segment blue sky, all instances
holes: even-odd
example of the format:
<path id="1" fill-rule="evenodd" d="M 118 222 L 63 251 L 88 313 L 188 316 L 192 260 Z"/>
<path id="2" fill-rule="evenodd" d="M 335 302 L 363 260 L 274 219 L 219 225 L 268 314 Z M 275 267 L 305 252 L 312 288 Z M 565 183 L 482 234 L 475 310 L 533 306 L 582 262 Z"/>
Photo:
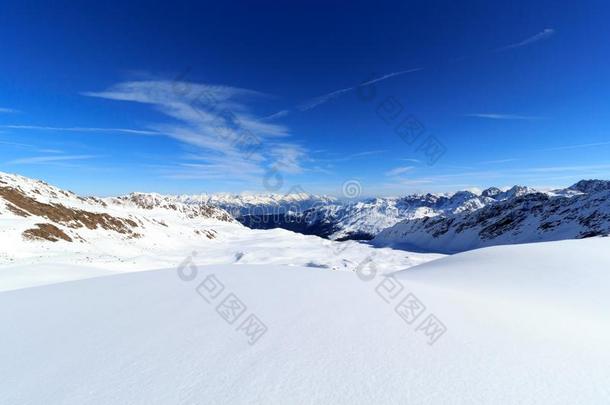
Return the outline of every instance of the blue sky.
<path id="1" fill-rule="evenodd" d="M 140 2 L 107 2 L 76 6 L 67 2 L 23 2 L 3 3 L 0 22 L 0 170 L 40 178 L 80 193 L 106 195 L 140 191 L 171 193 L 227 192 L 287 192 L 294 187 L 313 193 L 340 194 L 345 181 L 358 181 L 364 195 L 387 195 L 519 184 L 541 187 L 566 186 L 582 178 L 610 178 L 610 76 L 607 70 L 610 60 L 610 5 L 600 2 L 462 2 L 415 1 L 354 3 L 324 2 L 259 3 L 173 2 L 161 6 Z"/>

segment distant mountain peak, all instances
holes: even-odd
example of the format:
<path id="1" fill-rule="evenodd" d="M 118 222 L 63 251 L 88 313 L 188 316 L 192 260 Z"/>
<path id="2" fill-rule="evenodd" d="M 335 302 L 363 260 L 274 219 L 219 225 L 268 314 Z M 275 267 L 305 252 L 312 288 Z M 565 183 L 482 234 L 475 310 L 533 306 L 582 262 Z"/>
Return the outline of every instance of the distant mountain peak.
<path id="1" fill-rule="evenodd" d="M 573 190 L 579 191 L 583 193 L 589 193 L 607 190 L 610 190 L 610 181 L 606 180 L 600 180 L 593 179 L 589 180 L 582 180 L 567 188 Z"/>

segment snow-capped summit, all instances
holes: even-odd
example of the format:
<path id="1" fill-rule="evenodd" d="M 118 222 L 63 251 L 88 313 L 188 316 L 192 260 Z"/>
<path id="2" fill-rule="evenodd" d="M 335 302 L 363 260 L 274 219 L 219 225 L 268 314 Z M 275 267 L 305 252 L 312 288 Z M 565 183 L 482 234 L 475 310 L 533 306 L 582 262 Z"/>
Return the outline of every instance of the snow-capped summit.
<path id="1" fill-rule="evenodd" d="M 528 194 L 538 192 L 534 189 L 526 186 L 515 185 L 507 190 L 496 194 L 493 198 L 498 201 L 505 200 L 522 196 Z"/>
<path id="2" fill-rule="evenodd" d="M 358 239 L 371 239 L 383 230 L 405 219 L 428 217 L 451 213 L 468 212 L 479 209 L 496 200 L 468 191 L 459 191 L 452 194 L 413 194 L 399 198 L 395 197 L 373 198 L 356 201 L 346 201 L 320 197 L 316 197 L 315 204 L 307 203 L 296 207 L 289 212 L 274 210 L 275 205 L 259 206 L 256 210 L 240 211 L 231 206 L 223 205 L 221 206 L 234 214 L 237 220 L 248 226 L 259 229 L 266 229 L 279 227 L 307 234 L 313 234 L 335 240 Z"/>
<path id="3" fill-rule="evenodd" d="M 266 194 L 226 194 L 228 193 L 214 194 L 184 195 L 179 197 L 182 202 L 189 204 L 199 204 L 203 203 L 213 205 L 221 208 L 231 213 L 233 216 L 238 217 L 249 215 L 262 215 L 264 214 L 298 210 L 303 211 L 310 208 L 315 205 L 323 205 L 335 203 L 337 199 L 332 197 L 315 195 L 302 192 L 292 192 L 285 194 L 270 193 Z"/>
<path id="4" fill-rule="evenodd" d="M 584 193 L 590 193 L 599 191 L 610 190 L 610 181 L 604 180 L 582 180 L 567 188 L 569 189 L 578 191 Z"/>
<path id="5" fill-rule="evenodd" d="M 610 234 L 610 189 L 605 181 L 586 181 L 575 184 L 581 192 L 577 194 L 564 193 L 560 191 L 550 193 L 536 192 L 531 189 L 516 186 L 505 192 L 496 195 L 497 201 L 488 204 L 477 210 L 440 215 L 433 218 L 407 219 L 383 231 L 372 242 L 378 246 L 400 246 L 410 249 L 448 253 L 468 250 L 487 246 L 520 243 L 580 238 Z"/>
<path id="6" fill-rule="evenodd" d="M 484 197 L 494 198 L 499 194 L 503 191 L 502 190 L 496 187 L 491 187 L 482 191 L 481 194 Z"/>
<path id="7" fill-rule="evenodd" d="M 180 215 L 190 218 L 202 217 L 216 219 L 223 221 L 231 222 L 235 220 L 230 214 L 221 208 L 206 202 L 188 203 L 184 203 L 180 197 L 169 195 L 165 195 L 154 193 L 145 193 L 137 192 L 123 196 L 107 198 L 103 199 L 107 204 L 130 208 L 150 211 L 154 210 L 159 211 L 173 211 Z"/>
<path id="8" fill-rule="evenodd" d="M 565 189 L 541 192 L 525 186 L 514 186 L 504 191 L 493 186 L 477 194 L 470 191 L 460 191 L 450 194 L 413 194 L 402 197 L 370 198 L 357 201 L 346 201 L 331 197 L 311 195 L 306 193 L 251 195 L 208 194 L 175 196 L 152 193 L 132 193 L 124 196 L 103 198 L 82 197 L 40 181 L 0 172 L 0 216 L 10 220 L 0 231 L 5 235 L 16 235 L 29 240 L 58 241 L 88 243 L 101 240 L 147 240 L 143 244 L 175 241 L 194 238 L 198 240 L 216 238 L 216 223 L 240 223 L 254 229 L 282 228 L 303 234 L 320 236 L 333 240 L 374 240 L 375 245 L 408 246 L 414 249 L 447 253 L 491 245 L 574 238 L 608 234 L 610 229 L 610 182 L 601 180 L 583 180 Z"/>
<path id="9" fill-rule="evenodd" d="M 0 173 L 0 241 L 11 242 L 14 249 L 6 254 L 10 257 L 17 257 L 21 254 L 29 254 L 31 246 L 41 243 L 57 242 L 71 244 L 71 248 L 59 248 L 65 250 L 89 250 L 134 251 L 157 244 L 171 243 L 176 239 L 205 241 L 216 237 L 215 226 L 221 223 L 237 223 L 226 211 L 211 205 L 190 205 L 179 202 L 175 198 L 154 194 L 134 193 L 128 196 L 113 198 L 82 197 L 44 182 L 6 173 Z"/>

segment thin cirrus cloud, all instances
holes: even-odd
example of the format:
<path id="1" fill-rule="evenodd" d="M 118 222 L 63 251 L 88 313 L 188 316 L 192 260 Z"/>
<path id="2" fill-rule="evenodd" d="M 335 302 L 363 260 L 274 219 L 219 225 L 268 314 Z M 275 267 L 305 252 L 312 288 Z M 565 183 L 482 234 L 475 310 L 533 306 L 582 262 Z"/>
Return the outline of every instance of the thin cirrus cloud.
<path id="1" fill-rule="evenodd" d="M 478 118 L 498 120 L 536 120 L 545 119 L 545 117 L 537 116 L 533 116 L 512 114 L 490 113 L 473 113 L 469 114 L 463 114 L 464 117 Z"/>
<path id="2" fill-rule="evenodd" d="M 390 170 L 385 173 L 386 176 L 388 176 L 392 177 L 401 175 L 413 170 L 415 168 L 411 166 L 407 166 L 405 167 L 397 167 Z"/>
<path id="3" fill-rule="evenodd" d="M 1 128 L 24 130 L 56 131 L 59 132 L 115 132 L 139 135 L 160 135 L 159 132 L 155 131 L 135 129 L 123 128 L 108 128 L 86 127 L 60 127 L 48 126 L 26 125 L 2 125 Z"/>
<path id="4" fill-rule="evenodd" d="M 6 163 L 7 164 L 22 165 L 45 164 L 79 160 L 84 160 L 93 159 L 99 157 L 95 155 L 55 155 L 53 156 L 41 156 L 22 158 L 13 160 Z"/>
<path id="5" fill-rule="evenodd" d="M 530 45 L 537 42 L 545 40 L 551 37 L 555 34 L 555 30 L 551 28 L 547 28 L 542 31 L 538 33 L 519 42 L 515 43 L 496 49 L 497 52 L 513 49 L 519 48 Z"/>
<path id="6" fill-rule="evenodd" d="M 505 158 L 507 159 L 504 159 L 492 160 L 478 162 L 481 164 L 499 164 L 513 162 L 521 160 L 517 158 Z"/>
<path id="7" fill-rule="evenodd" d="M 610 142 L 597 142 L 593 143 L 579 144 L 554 147 L 542 149 L 539 151 L 555 151 L 564 150 L 577 149 L 594 147 L 610 145 Z"/>
<path id="8" fill-rule="evenodd" d="M 364 158 L 371 156 L 374 156 L 386 153 L 388 150 L 370 150 L 368 151 L 363 151 L 346 155 L 340 155 L 336 153 L 331 154 L 331 158 L 320 158 L 312 159 L 318 162 L 329 162 L 333 163 L 350 161 L 352 160 Z"/>
<path id="9" fill-rule="evenodd" d="M 47 148 L 41 148 L 35 145 L 18 142 L 6 141 L 0 140 L 0 145 L 5 145 L 5 146 L 17 149 L 29 150 L 40 153 L 64 153 L 64 151 L 59 149 Z"/>
<path id="10" fill-rule="evenodd" d="M 251 182 L 251 173 L 262 173 L 264 167 L 273 166 L 279 171 L 290 173 L 297 173 L 303 170 L 301 164 L 306 155 L 306 151 L 298 145 L 287 141 L 291 131 L 285 125 L 266 122 L 253 114 L 251 106 L 272 97 L 267 94 L 252 90 L 228 86 L 172 80 L 146 80 L 122 82 L 102 91 L 82 93 L 83 95 L 119 101 L 134 102 L 149 105 L 162 114 L 173 119 L 173 122 L 149 125 L 154 132 L 171 138 L 198 151 L 199 163 L 186 163 L 178 168 L 175 174 L 181 178 L 192 178 L 229 176 Z M 231 170 L 235 167 L 239 167 L 244 170 Z M 173 176 L 170 172 L 165 175 Z"/>
<path id="11" fill-rule="evenodd" d="M 283 172 L 294 174 L 300 173 L 304 170 L 301 166 L 301 162 L 307 159 L 306 151 L 301 147 L 299 145 L 287 143 L 281 143 L 276 145 L 269 151 L 271 156 L 275 159 L 276 164 Z"/>
<path id="12" fill-rule="evenodd" d="M 547 148 L 539 149 L 532 150 L 532 152 L 538 152 L 557 151 L 577 149 L 596 147 L 606 146 L 610 146 L 610 141 L 605 141 L 603 142 L 599 142 L 579 144 L 567 145 Z M 520 158 L 507 158 L 505 159 L 494 160 L 482 161 L 478 164 L 499 164 L 513 162 L 523 160 Z"/>
<path id="13" fill-rule="evenodd" d="M 477 171 L 470 171 L 458 173 L 441 173 L 441 174 L 410 178 L 407 182 L 427 182 L 435 184 L 443 184 L 443 182 L 452 182 L 456 179 L 473 182 L 487 183 L 511 176 L 518 181 L 527 181 L 537 176 L 551 174 L 568 174 L 567 178 L 573 179 L 582 178 L 588 176 L 606 176 L 610 171 L 610 164 L 599 164 L 595 165 L 575 165 L 555 166 L 527 167 L 516 169 L 512 169 Z"/>
<path id="14" fill-rule="evenodd" d="M 302 103 L 297 108 L 301 111 L 308 111 L 342 95 L 362 87 L 377 83 L 390 78 L 414 72 L 420 71 L 424 68 L 414 68 L 406 70 L 394 72 L 377 77 L 367 81 L 365 81 L 357 85 L 341 89 L 313 98 Z"/>
<path id="15" fill-rule="evenodd" d="M 349 160 L 362 157 L 376 155 L 382 154 L 387 152 L 387 150 L 371 150 L 369 151 L 364 151 L 352 154 L 345 157 L 345 158 Z"/>
<path id="16" fill-rule="evenodd" d="M 261 121 L 273 120 L 279 118 L 283 117 L 289 114 L 290 112 L 290 110 L 281 110 L 277 112 L 261 118 Z"/>
<path id="17" fill-rule="evenodd" d="M 18 113 L 21 111 L 14 109 L 10 108 L 0 107 L 0 113 L 12 114 L 13 113 Z"/>

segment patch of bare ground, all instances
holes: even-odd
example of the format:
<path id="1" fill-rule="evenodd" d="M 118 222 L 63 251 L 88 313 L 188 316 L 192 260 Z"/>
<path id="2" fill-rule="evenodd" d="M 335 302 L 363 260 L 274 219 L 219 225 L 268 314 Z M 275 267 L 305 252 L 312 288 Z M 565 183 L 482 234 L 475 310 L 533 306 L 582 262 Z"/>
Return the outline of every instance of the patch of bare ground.
<path id="1" fill-rule="evenodd" d="M 195 206 L 191 215 L 188 215 L 189 218 L 203 217 L 208 218 L 214 218 L 221 221 L 229 222 L 233 222 L 234 218 L 229 214 L 210 205 L 203 204 Z"/>
<path id="2" fill-rule="evenodd" d="M 107 207 L 107 203 L 100 199 L 96 197 L 88 197 L 84 198 L 79 196 L 78 199 L 84 202 L 88 201 L 89 200 L 94 202 L 95 203 L 102 205 L 103 207 Z"/>
<path id="3" fill-rule="evenodd" d="M 72 228 L 78 228 L 85 227 L 93 230 L 99 227 L 103 229 L 114 231 L 132 238 L 141 236 L 131 229 L 138 226 L 136 222 L 130 219 L 126 219 L 112 216 L 106 213 L 96 213 L 78 209 L 69 208 L 60 204 L 50 204 L 42 203 L 25 195 L 20 191 L 11 187 L 0 187 L 0 196 L 21 211 L 29 214 L 46 218 L 54 222 L 64 224 Z"/>
<path id="4" fill-rule="evenodd" d="M 216 237 L 217 232 L 215 230 L 211 229 L 209 230 L 194 230 L 195 234 L 199 235 L 203 235 L 207 237 L 209 239 L 215 239 Z"/>
<path id="5" fill-rule="evenodd" d="M 31 216 L 28 213 L 18 208 L 12 204 L 8 203 L 7 202 L 6 207 L 7 209 L 14 214 L 18 216 L 25 217 Z"/>
<path id="6" fill-rule="evenodd" d="M 64 232 L 62 230 L 51 224 L 45 223 L 36 224 L 37 228 L 28 229 L 22 233 L 23 237 L 28 240 L 41 240 L 55 242 L 62 240 L 69 242 L 72 242 L 72 238 L 71 238 Z"/>

